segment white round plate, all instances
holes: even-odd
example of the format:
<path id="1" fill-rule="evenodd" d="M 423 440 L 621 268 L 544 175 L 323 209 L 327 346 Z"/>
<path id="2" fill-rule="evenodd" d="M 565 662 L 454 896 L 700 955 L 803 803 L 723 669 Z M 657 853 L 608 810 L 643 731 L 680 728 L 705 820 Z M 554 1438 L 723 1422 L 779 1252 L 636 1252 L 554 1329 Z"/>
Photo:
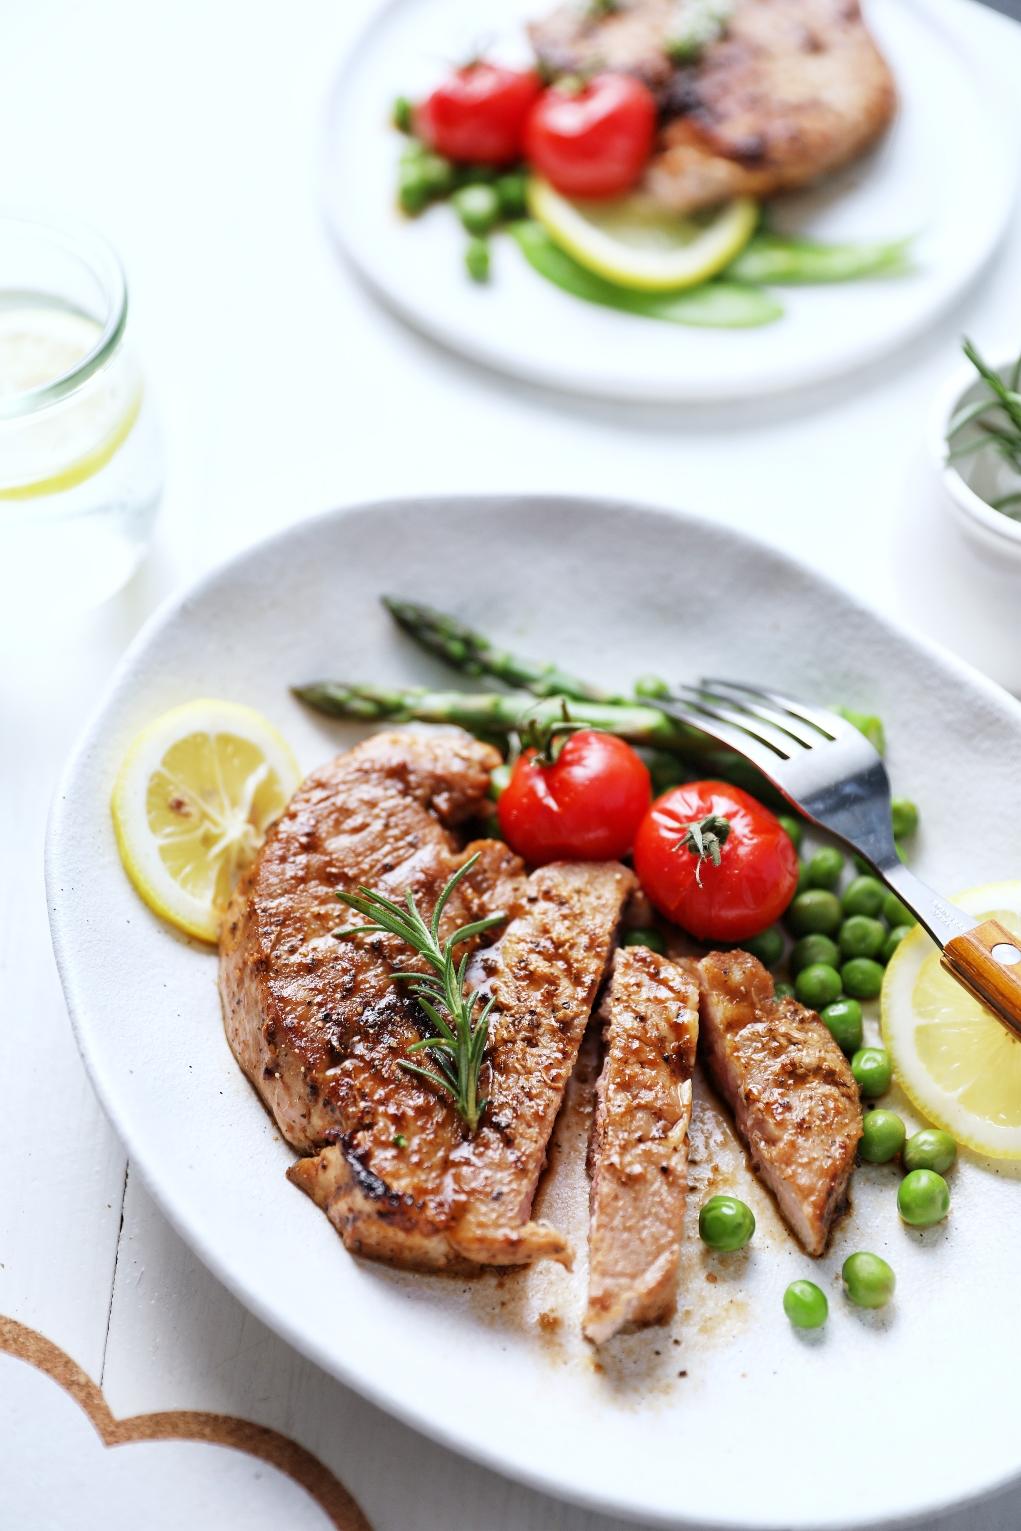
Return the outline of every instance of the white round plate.
<path id="1" fill-rule="evenodd" d="M 523 22 L 544 9 L 543 0 L 488 0 L 483 19 L 474 0 L 393 0 L 357 44 L 337 81 L 329 117 L 323 194 L 332 228 L 363 276 L 403 316 L 438 341 L 481 363 L 531 381 L 586 394 L 646 400 L 708 401 L 754 396 L 819 383 L 895 350 L 933 321 L 977 273 L 1004 231 L 1014 194 L 1015 172 L 1005 153 L 990 87 L 972 61 L 969 43 L 945 30 L 923 0 L 873 0 L 866 15 L 899 81 L 902 108 L 891 132 L 873 155 L 810 192 L 775 203 L 777 224 L 789 231 L 834 240 L 889 239 L 916 233 L 917 270 L 903 279 L 875 279 L 826 287 L 773 289 L 787 310 L 782 320 L 754 330 L 704 330 L 651 321 L 594 307 L 562 293 L 532 271 L 509 236 L 494 238 L 492 280 L 481 288 L 467 279 L 463 261 L 465 237 L 451 208 L 437 207 L 415 221 L 401 217 L 394 204 L 400 137 L 388 125 L 389 104 L 399 94 L 422 98 L 451 61 L 466 57 L 481 39 L 494 57 L 525 61 Z"/>
<path id="2" fill-rule="evenodd" d="M 161 611 L 133 644 L 67 769 L 54 806 L 48 838 L 48 894 L 57 959 L 81 1049 L 101 1100 L 160 1206 L 207 1264 L 260 1317 L 327 1370 L 442 1442 L 552 1492 L 658 1524 L 765 1528 L 854 1527 L 914 1514 L 979 1493 L 1021 1471 L 1021 1442 L 1009 1407 L 1021 1360 L 1021 1245 L 1010 1236 L 1021 1202 L 1014 1174 L 966 1159 L 956 1173 L 950 1223 L 922 1235 L 906 1231 L 896 1216 L 893 1168 L 858 1172 L 852 1213 L 821 1263 L 801 1256 L 743 1166 L 725 1165 L 722 1179 L 753 1203 L 760 1226 L 749 1254 L 724 1261 L 704 1254 L 689 1214 L 680 1314 L 674 1327 L 614 1341 L 597 1369 L 577 1327 L 584 1286 L 586 1195 L 581 1141 L 564 1143 L 542 1211 L 575 1236 L 579 1260 L 572 1276 L 555 1267 L 468 1282 L 404 1274 L 352 1259 L 320 1211 L 284 1178 L 291 1156 L 231 1056 L 220 1025 L 215 954 L 167 929 L 137 898 L 119 864 L 109 814 L 110 787 L 127 742 L 155 713 L 204 693 L 259 707 L 281 728 L 308 769 L 360 734 L 305 711 L 288 693 L 289 683 L 330 674 L 381 682 L 437 683 L 450 677 L 396 630 L 376 600 L 386 590 L 444 603 L 503 641 L 624 689 L 637 673 L 751 675 L 810 698 L 877 708 L 887 721 L 893 779 L 923 805 L 919 868 L 945 889 L 1005 877 L 1021 870 L 1021 825 L 1015 803 L 1021 706 L 962 666 L 915 642 L 800 566 L 711 523 L 623 504 L 566 498 L 452 498 L 364 506 L 302 524 L 238 557 Z M 896 1303 L 878 1316 L 850 1309 L 839 1292 L 840 1262 L 857 1247 L 885 1254 L 899 1276 Z M 780 1307 L 785 1284 L 810 1274 L 831 1294 L 828 1329 L 809 1340 L 790 1330 Z"/>

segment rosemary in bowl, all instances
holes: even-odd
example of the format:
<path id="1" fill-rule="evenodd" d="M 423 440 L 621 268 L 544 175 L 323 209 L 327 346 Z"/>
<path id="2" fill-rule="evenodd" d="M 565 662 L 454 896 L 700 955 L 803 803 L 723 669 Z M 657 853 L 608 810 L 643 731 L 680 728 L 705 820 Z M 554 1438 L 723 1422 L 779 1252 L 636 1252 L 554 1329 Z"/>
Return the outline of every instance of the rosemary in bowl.
<path id="1" fill-rule="evenodd" d="M 976 372 L 976 380 L 966 393 L 948 423 L 946 432 L 947 464 L 977 458 L 980 454 L 997 460 L 998 473 L 990 479 L 989 493 L 976 479 L 970 485 L 992 508 L 1016 520 L 1021 519 L 1021 355 L 1006 367 L 997 369 L 987 363 L 970 340 L 965 339 L 962 350 Z"/>

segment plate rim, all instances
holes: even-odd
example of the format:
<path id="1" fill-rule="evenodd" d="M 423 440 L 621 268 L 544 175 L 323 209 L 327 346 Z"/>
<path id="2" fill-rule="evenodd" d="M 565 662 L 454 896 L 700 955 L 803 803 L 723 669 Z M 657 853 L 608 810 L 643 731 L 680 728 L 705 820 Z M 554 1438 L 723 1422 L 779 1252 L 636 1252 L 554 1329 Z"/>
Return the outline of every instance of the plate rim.
<path id="1" fill-rule="evenodd" d="M 989 134 L 984 153 L 995 157 L 1001 185 L 1001 201 L 982 255 L 944 287 L 931 307 L 919 312 L 891 344 L 881 332 L 846 365 L 828 366 L 825 348 L 821 349 L 813 367 L 754 386 L 743 385 L 738 371 L 715 384 L 698 386 L 637 381 L 617 385 L 560 369 L 555 361 L 543 364 L 504 358 L 470 333 L 456 336 L 377 275 L 371 261 L 364 256 L 352 222 L 341 214 L 338 198 L 331 194 L 331 154 L 338 119 L 344 109 L 344 85 L 356 73 L 363 48 L 412 0 L 385 0 L 351 38 L 330 82 L 321 114 L 318 174 L 320 214 L 333 245 L 356 276 L 384 308 L 447 355 L 468 361 L 490 375 L 569 396 L 643 404 L 716 405 L 790 396 L 847 379 L 858 378 L 871 367 L 917 341 L 929 327 L 943 319 L 975 285 L 1001 249 L 1018 199 L 1021 175 L 995 134 Z M 946 22 L 945 10 L 923 0 L 897 0 L 949 48 L 981 97 L 985 71 L 972 39 L 962 40 Z M 985 7 L 968 0 L 967 11 L 983 12 Z"/>
<path id="2" fill-rule="evenodd" d="M 238 568 L 319 527 L 386 509 L 428 515 L 449 506 L 470 503 L 477 513 L 502 517 L 515 508 L 556 505 L 581 512 L 646 514 L 698 529 L 831 592 L 899 639 L 944 665 L 1001 709 L 1014 714 L 1021 740 L 1021 701 L 954 654 L 881 611 L 796 556 L 742 530 L 661 502 L 553 490 L 481 494 L 460 491 L 389 495 L 346 503 L 302 518 L 220 559 L 202 574 L 171 592 L 145 621 L 120 658 L 68 754 L 57 779 L 47 820 L 44 848 L 45 888 L 51 943 L 74 1038 L 91 1085 L 135 1172 L 175 1231 L 219 1281 L 270 1330 L 330 1376 L 410 1428 L 461 1457 L 561 1501 L 648 1526 L 703 1531 L 749 1531 L 748 1522 L 723 1515 L 693 1521 L 676 1512 L 661 1512 L 592 1492 L 527 1463 L 507 1462 L 494 1447 L 465 1438 L 425 1409 L 405 1401 L 397 1384 L 387 1390 L 372 1373 L 347 1363 L 272 1307 L 247 1285 L 244 1275 L 191 1225 L 183 1198 L 166 1184 L 159 1169 L 118 1116 L 115 1086 L 107 1080 L 100 1056 L 91 1049 L 87 999 L 79 992 L 69 931 L 73 923 L 57 894 L 64 875 L 64 847 L 73 841 L 73 829 L 64 816 L 76 779 L 128 674 L 156 637 L 194 602 Z M 981 1502 L 1021 1479 L 1021 1455 L 1016 1466 L 1001 1477 L 957 1500 L 933 1499 L 903 1514 L 817 1520 L 818 1531 L 867 1531 L 916 1525 L 932 1514 Z M 758 1520 L 753 1531 L 787 1531 L 787 1517 Z"/>

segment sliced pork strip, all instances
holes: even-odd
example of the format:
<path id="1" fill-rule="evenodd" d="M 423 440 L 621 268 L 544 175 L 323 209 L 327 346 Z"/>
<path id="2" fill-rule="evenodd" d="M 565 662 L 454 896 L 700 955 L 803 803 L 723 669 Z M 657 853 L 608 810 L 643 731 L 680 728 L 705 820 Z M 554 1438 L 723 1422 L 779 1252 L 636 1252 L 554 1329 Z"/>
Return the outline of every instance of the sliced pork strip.
<path id="1" fill-rule="evenodd" d="M 772 979 L 762 964 L 745 951 L 713 952 L 689 968 L 698 972 L 700 988 L 699 1052 L 732 1112 L 739 1132 L 748 1147 L 755 1170 L 774 1195 L 783 1216 L 809 1255 L 818 1256 L 825 1251 L 833 1221 L 843 1206 L 861 1132 L 861 1108 L 858 1090 L 846 1060 L 820 1017 L 791 999 L 775 999 Z"/>
<path id="2" fill-rule="evenodd" d="M 489 1106 L 478 1132 L 455 1149 L 451 1165 L 464 1210 L 450 1237 L 453 1247 L 468 1259 L 483 1264 L 493 1259 L 529 1215 L 554 1123 L 599 989 L 610 962 L 624 906 L 635 884 L 632 874 L 617 863 L 555 863 L 531 874 L 522 910 L 497 943 L 475 953 L 468 980 L 496 998 L 490 1037 Z"/>
<path id="3" fill-rule="evenodd" d="M 589 1156 L 591 1179 L 588 1304 L 583 1326 L 586 1336 L 598 1345 L 623 1329 L 668 1321 L 676 1307 L 678 1265 L 687 1183 L 687 1141 L 698 1024 L 698 986 L 693 978 L 674 962 L 641 946 L 619 949 L 600 1009 L 605 1039 L 605 1061 L 596 1088 L 596 1107 Z"/>

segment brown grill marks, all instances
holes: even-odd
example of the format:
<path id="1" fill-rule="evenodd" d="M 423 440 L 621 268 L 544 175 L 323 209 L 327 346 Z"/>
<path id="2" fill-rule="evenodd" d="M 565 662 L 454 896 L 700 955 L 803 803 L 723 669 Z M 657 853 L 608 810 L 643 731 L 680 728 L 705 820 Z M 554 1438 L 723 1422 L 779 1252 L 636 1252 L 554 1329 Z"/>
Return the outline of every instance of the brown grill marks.
<path id="1" fill-rule="evenodd" d="M 482 841 L 461 849 L 454 828 L 480 811 L 497 753 L 458 729 L 378 734 L 311 775 L 299 790 L 231 902 L 221 941 L 221 991 L 227 1035 L 236 1056 L 290 1143 L 306 1155 L 290 1176 L 325 1209 L 352 1251 L 415 1268 L 463 1268 L 480 1263 L 520 1263 L 545 1254 L 566 1261 L 570 1251 L 553 1231 L 528 1225 L 528 1215 L 553 1118 L 613 945 L 621 908 L 634 880 L 621 867 L 547 868 L 526 881 L 520 863 L 501 842 Z M 468 1143 L 449 1100 L 401 1068 L 409 1044 L 421 1035 L 419 1010 L 389 977 L 408 955 L 393 937 L 336 939 L 335 928 L 358 922 L 336 901 L 336 891 L 364 884 L 401 898 L 410 887 L 428 911 L 455 870 L 477 850 L 481 860 L 446 907 L 445 932 L 500 907 L 510 916 L 503 938 L 485 957 L 501 1014 L 494 1015 L 491 1054 L 492 1124 Z M 543 1070 L 541 1083 L 523 1079 L 524 1039 Z"/>
<path id="2" fill-rule="evenodd" d="M 843 1206 L 861 1131 L 861 1110 L 858 1090 L 847 1062 L 820 1018 L 791 999 L 774 999 L 772 979 L 758 960 L 743 951 L 712 953 L 690 968 L 698 973 L 701 991 L 699 1051 L 717 1086 L 734 1113 L 736 1125 L 749 1150 L 755 1170 L 774 1195 L 783 1216 L 809 1255 L 824 1253 L 833 1221 Z"/>

